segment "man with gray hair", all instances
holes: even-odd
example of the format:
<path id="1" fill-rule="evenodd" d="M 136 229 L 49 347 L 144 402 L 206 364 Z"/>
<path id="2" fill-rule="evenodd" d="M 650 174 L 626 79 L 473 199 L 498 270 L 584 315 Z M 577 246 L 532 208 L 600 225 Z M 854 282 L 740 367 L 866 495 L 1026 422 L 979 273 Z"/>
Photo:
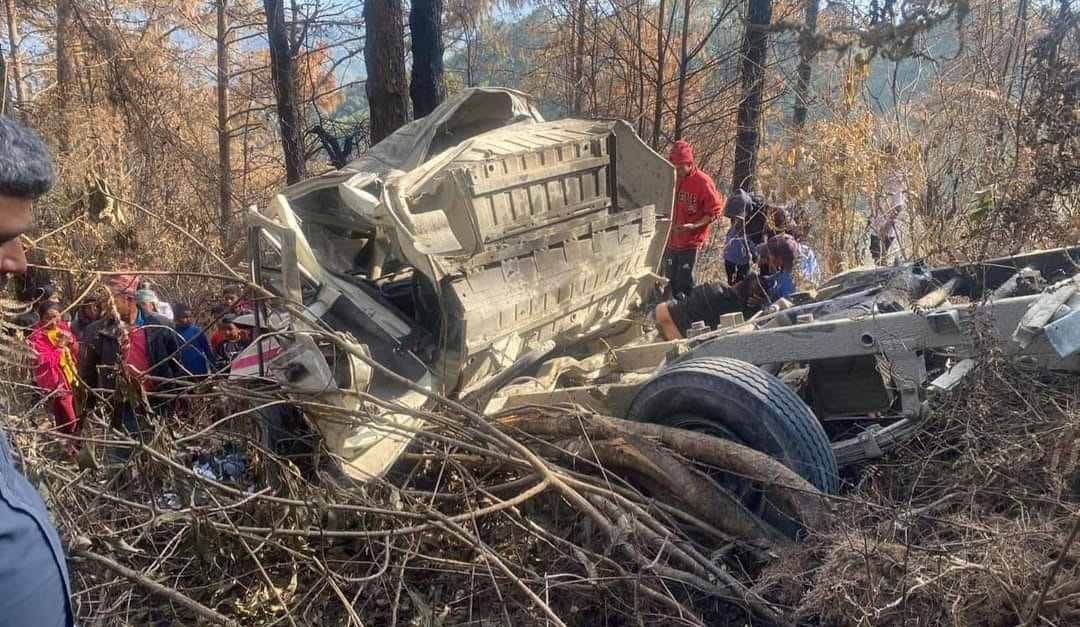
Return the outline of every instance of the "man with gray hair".
<path id="1" fill-rule="evenodd" d="M 74 624 L 67 567 L 60 539 L 48 516 L 44 502 L 34 487 L 16 470 L 5 434 L 0 434 L 0 616 L 4 624 L 40 627 L 60 627 Z M 54 174 L 51 156 L 39 138 L 16 121 L 0 116 L 0 287 L 5 283 L 9 275 L 26 272 L 27 263 L 20 236 L 32 227 L 32 202 L 53 186 Z"/>

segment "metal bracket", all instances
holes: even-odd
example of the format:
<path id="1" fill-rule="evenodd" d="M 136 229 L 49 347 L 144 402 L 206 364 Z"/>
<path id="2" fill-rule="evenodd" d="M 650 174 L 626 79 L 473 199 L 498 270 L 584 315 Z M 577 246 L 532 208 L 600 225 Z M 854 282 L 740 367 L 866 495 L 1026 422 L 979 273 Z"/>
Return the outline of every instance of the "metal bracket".
<path id="1" fill-rule="evenodd" d="M 944 310 L 931 312 L 925 318 L 935 333 L 961 333 L 961 322 L 959 310 L 954 309 Z"/>
<path id="2" fill-rule="evenodd" d="M 880 447 L 876 439 L 877 434 L 882 428 L 877 425 L 873 425 L 858 435 L 857 440 L 861 447 L 866 459 L 875 459 L 883 456 L 884 452 Z"/>

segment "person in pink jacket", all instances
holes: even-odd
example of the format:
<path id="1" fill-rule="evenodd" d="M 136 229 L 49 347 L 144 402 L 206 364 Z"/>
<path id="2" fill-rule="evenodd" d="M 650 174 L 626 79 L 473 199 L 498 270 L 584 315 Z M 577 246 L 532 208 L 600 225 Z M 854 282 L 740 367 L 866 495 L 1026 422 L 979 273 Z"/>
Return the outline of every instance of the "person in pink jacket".
<path id="1" fill-rule="evenodd" d="M 30 336 L 29 341 L 36 354 L 34 362 L 34 375 L 36 384 L 50 396 L 50 410 L 54 417 L 57 426 L 63 433 L 74 434 L 78 427 L 78 418 L 75 410 L 73 391 L 79 384 L 76 357 L 78 353 L 78 343 L 68 324 L 61 319 L 60 305 L 47 301 L 40 307 L 40 319 Z"/>

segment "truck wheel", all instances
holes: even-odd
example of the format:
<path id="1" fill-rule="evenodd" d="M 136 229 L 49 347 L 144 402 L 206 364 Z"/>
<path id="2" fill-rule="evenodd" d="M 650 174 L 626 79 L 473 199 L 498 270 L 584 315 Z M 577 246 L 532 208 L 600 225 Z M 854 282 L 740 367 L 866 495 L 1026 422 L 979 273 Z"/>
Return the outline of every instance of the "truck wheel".
<path id="1" fill-rule="evenodd" d="M 821 425 L 806 404 L 785 384 L 751 364 L 730 358 L 704 357 L 680 362 L 662 371 L 641 388 L 626 414 L 629 419 L 666 425 L 709 434 L 736 442 L 772 456 L 826 494 L 836 494 L 838 490 L 837 464 L 829 441 Z M 736 492 L 745 492 L 745 486 L 733 486 Z"/>

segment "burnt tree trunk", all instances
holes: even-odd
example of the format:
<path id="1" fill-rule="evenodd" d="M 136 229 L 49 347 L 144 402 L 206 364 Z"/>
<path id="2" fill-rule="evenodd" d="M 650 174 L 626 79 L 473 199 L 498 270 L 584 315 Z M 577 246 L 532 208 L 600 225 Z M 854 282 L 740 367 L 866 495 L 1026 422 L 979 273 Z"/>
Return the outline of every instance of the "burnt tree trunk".
<path id="1" fill-rule="evenodd" d="M 74 72 L 71 58 L 72 8 L 70 4 L 71 0 L 57 0 L 56 7 L 56 14 L 55 45 L 57 92 L 59 96 L 58 105 L 62 108 L 71 101 L 73 94 Z M 58 140 L 61 153 L 67 153 L 70 147 L 70 139 L 65 125 L 61 125 L 58 131 Z"/>
<path id="2" fill-rule="evenodd" d="M 10 92 L 8 85 L 6 69 L 6 62 L 3 53 L 2 47 L 0 47 L 0 114 L 7 115 L 12 106 Z"/>
<path id="3" fill-rule="evenodd" d="M 805 12 L 805 31 L 801 38 L 800 45 L 800 60 L 797 71 L 797 81 L 795 91 L 796 99 L 792 121 L 796 127 L 804 126 L 808 113 L 809 99 L 809 91 L 813 65 L 812 64 L 815 53 L 815 46 L 812 36 L 816 29 L 820 0 L 808 0 Z"/>
<path id="4" fill-rule="evenodd" d="M 275 93 L 286 171 L 286 180 L 290 184 L 303 180 L 305 174 L 305 152 L 303 138 L 302 119 L 298 103 L 298 94 L 295 62 L 285 19 L 283 0 L 263 0 L 267 23 L 267 30 L 269 42 L 271 73 Z"/>
<path id="5" fill-rule="evenodd" d="M 645 94 L 645 61 L 643 29 L 643 12 L 642 5 L 645 0 L 637 0 L 635 5 L 637 62 L 636 69 L 638 82 L 637 125 L 637 134 L 641 137 L 645 137 L 645 125 L 646 121 L 645 108 L 646 99 Z"/>
<path id="6" fill-rule="evenodd" d="M 409 17 L 413 61 L 410 90 L 414 118 L 420 118 L 427 115 L 445 99 L 446 93 L 444 78 L 444 44 L 442 34 L 442 26 L 443 0 L 412 0 Z"/>
<path id="7" fill-rule="evenodd" d="M 19 40 L 17 16 L 14 0 L 5 0 L 10 59 L 10 82 L 14 88 L 15 106 L 22 106 L 26 101 L 22 80 L 22 71 L 19 52 Z"/>
<path id="8" fill-rule="evenodd" d="M 229 60 L 228 37 L 229 32 L 227 8 L 228 0 L 217 0 L 217 30 L 216 37 L 217 59 L 217 106 L 218 122 L 217 127 L 219 162 L 218 168 L 219 194 L 219 226 L 223 247 L 228 247 L 228 236 L 231 217 L 232 177 L 229 119 L 230 115 L 229 88 Z"/>
<path id="9" fill-rule="evenodd" d="M 677 99 L 675 113 L 674 140 L 682 139 L 682 133 L 684 121 L 684 111 L 686 82 L 690 58 L 688 52 L 689 21 L 691 16 L 692 0 L 684 0 L 684 7 L 681 34 L 681 39 L 679 63 L 679 73 L 677 85 Z"/>
<path id="10" fill-rule="evenodd" d="M 656 56 L 657 64 L 657 69 L 655 77 L 655 98 L 653 116 L 653 130 L 651 140 L 651 146 L 655 151 L 660 149 L 660 136 L 662 128 L 662 114 L 665 58 L 664 26 L 666 6 L 666 0 L 659 0 L 657 20 L 657 37 L 656 44 L 657 52 Z"/>
<path id="11" fill-rule="evenodd" d="M 583 111 L 584 93 L 584 70 L 586 8 L 586 0 L 581 0 L 576 4 L 573 27 L 575 35 L 573 49 L 573 76 L 571 88 L 572 92 L 572 114 L 579 117 Z"/>
<path id="12" fill-rule="evenodd" d="M 364 10 L 366 33 L 364 52 L 367 78 L 365 87 L 369 105 L 370 119 L 370 141 L 373 146 L 406 123 L 408 115 L 408 98 L 405 80 L 404 45 L 401 0 L 366 0 Z"/>
<path id="13" fill-rule="evenodd" d="M 742 99 L 738 109 L 732 189 L 752 190 L 756 172 L 762 112 L 765 73 L 764 68 L 767 56 L 768 35 L 765 28 L 771 23 L 772 9 L 772 0 L 750 0 L 747 24 L 741 52 L 740 74 L 742 91 Z"/>

